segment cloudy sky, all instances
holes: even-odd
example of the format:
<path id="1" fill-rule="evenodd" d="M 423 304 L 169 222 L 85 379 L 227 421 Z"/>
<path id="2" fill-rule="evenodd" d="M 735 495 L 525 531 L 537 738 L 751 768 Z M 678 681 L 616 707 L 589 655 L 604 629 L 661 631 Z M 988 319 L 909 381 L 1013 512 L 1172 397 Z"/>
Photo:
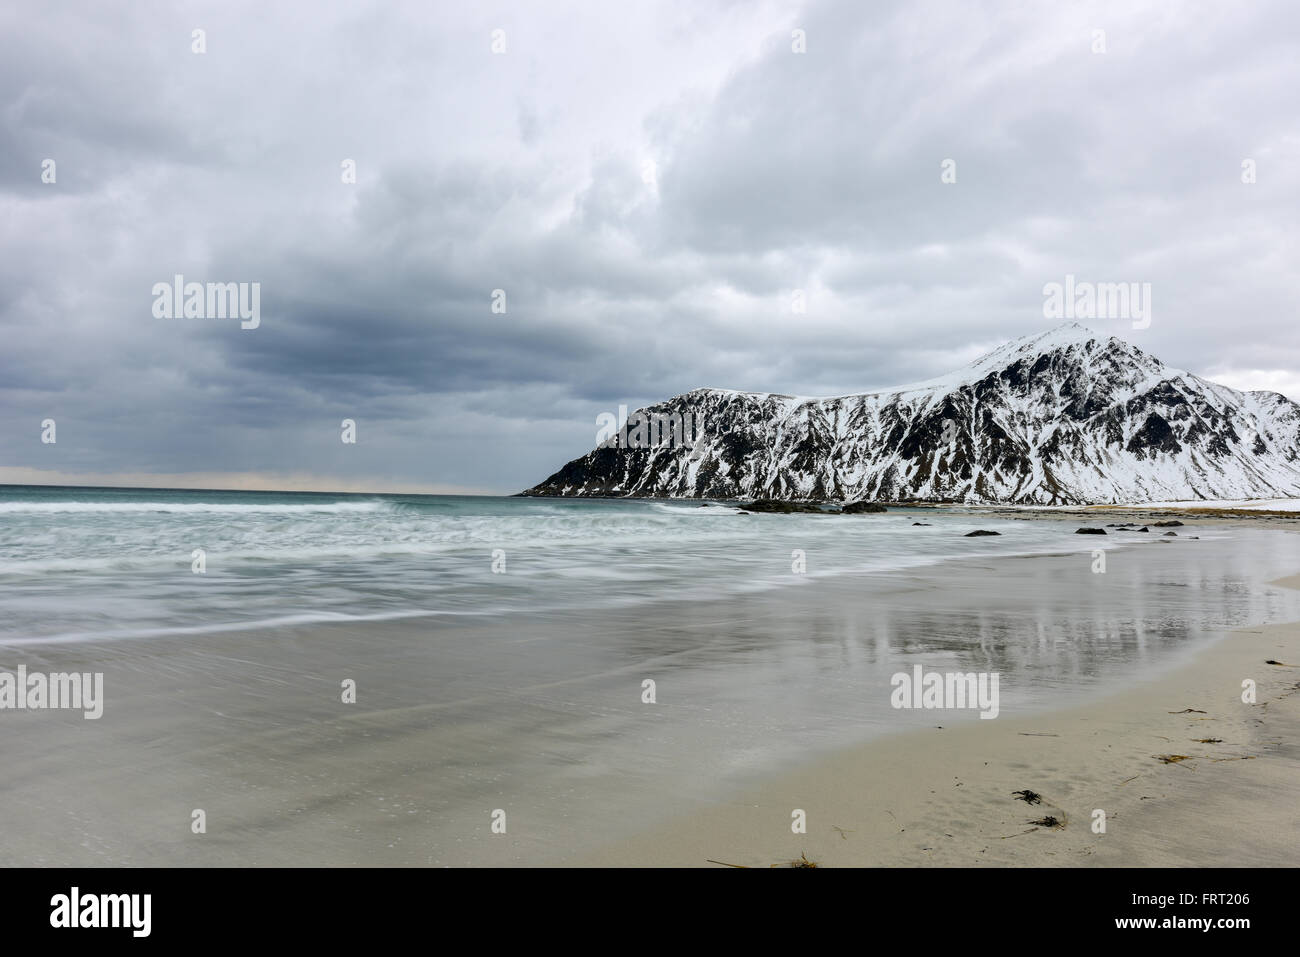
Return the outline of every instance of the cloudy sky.
<path id="1" fill-rule="evenodd" d="M 945 373 L 1011 337 L 1045 330 L 1043 284 L 1064 280 L 1151 283 L 1151 326 L 1100 318 L 1087 326 L 1126 338 L 1170 364 L 1240 388 L 1272 388 L 1300 400 L 1300 215 L 1300 8 L 1290 1 L 1245 3 L 708 2 L 280 3 L 51 2 L 0 9 L 0 481 L 510 492 L 532 485 L 595 444 L 596 416 L 704 386 L 813 395 L 866 391 Z M 260 326 L 243 330 L 237 320 L 155 317 L 153 285 L 185 281 L 260 283 Z M 357 444 L 340 441 L 342 419 L 356 420 Z M 57 443 L 41 443 L 42 420 L 56 420 Z"/>

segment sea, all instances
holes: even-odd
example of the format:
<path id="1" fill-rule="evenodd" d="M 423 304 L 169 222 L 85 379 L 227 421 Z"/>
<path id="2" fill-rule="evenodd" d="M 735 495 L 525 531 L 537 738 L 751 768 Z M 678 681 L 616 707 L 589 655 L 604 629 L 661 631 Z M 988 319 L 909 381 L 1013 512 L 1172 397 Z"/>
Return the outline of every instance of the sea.
<path id="1" fill-rule="evenodd" d="M 926 566 L 953 559 L 1060 552 L 1060 529 L 1040 522 L 1007 523 L 964 512 L 903 509 L 875 515 L 745 514 L 736 506 L 677 501 L 20 486 L 0 486 L 0 644 L 213 632 L 315 623 L 443 616 L 479 616 L 685 601 L 793 587 L 821 578 Z M 969 539 L 964 533 L 989 526 L 1014 528 L 1014 535 Z"/>
<path id="2" fill-rule="evenodd" d="M 14 773 L 0 780 L 0 861 L 84 865 L 436 865 L 567 863 L 680 814 L 730 799 L 768 774 L 880 735 L 984 720 L 976 708 L 904 709 L 893 700 L 896 677 L 923 670 L 999 677 L 999 717 L 1045 716 L 1072 702 L 1127 693 L 1245 625 L 1300 620 L 1300 592 L 1269 583 L 1300 571 L 1300 538 L 1283 523 L 1213 523 L 1079 536 L 1080 516 L 901 507 L 879 514 L 743 514 L 735 504 L 665 501 L 0 486 L 0 671 L 103 673 L 103 716 L 87 721 L 79 711 L 7 711 L 0 715 L 0 747 Z M 208 840 L 194 840 L 189 825 L 195 807 L 210 814 Z M 509 834 L 492 831 L 496 811 L 509 813 Z M 1227 694 L 1244 676 L 1224 675 Z"/>

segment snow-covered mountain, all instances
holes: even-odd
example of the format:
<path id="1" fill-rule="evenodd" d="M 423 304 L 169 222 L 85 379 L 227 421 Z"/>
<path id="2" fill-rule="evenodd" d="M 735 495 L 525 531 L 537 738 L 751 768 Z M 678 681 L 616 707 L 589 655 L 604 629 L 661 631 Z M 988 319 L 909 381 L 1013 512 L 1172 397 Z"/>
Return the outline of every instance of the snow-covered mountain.
<path id="1" fill-rule="evenodd" d="M 913 500 L 977 503 L 1070 504 L 1300 496 L 1300 406 L 1273 392 L 1240 392 L 1167 366 L 1127 343 L 1069 323 L 1045 333 L 1013 340 L 952 375 L 888 391 L 824 399 L 701 388 L 639 411 L 663 422 L 692 415 L 699 438 L 692 448 L 673 442 L 680 433 L 651 444 L 633 428 L 571 462 L 524 495 L 737 498 L 780 498 L 806 501 Z"/>

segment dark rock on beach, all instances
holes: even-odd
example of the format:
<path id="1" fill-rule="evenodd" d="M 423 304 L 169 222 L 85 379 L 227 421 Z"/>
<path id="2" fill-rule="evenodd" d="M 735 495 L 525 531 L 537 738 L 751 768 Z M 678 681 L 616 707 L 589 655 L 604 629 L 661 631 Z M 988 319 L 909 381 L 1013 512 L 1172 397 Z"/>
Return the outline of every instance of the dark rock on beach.
<path id="1" fill-rule="evenodd" d="M 964 537 L 997 536 L 1002 534 L 995 531 L 979 529 L 966 534 Z"/>
<path id="2" fill-rule="evenodd" d="M 844 505 L 841 511 L 845 514 L 878 513 L 882 513 L 887 511 L 886 507 L 875 502 L 867 501 L 858 501 Z"/>
<path id="3" fill-rule="evenodd" d="M 1166 521 L 1158 521 L 1153 523 L 1154 527 L 1178 527 L 1183 526 L 1183 522 L 1176 520 L 1170 520 Z"/>
<path id="4" fill-rule="evenodd" d="M 1102 528 L 1084 527 L 1076 529 L 1076 534 L 1094 534 L 1107 535 L 1106 531 Z"/>
<path id="5" fill-rule="evenodd" d="M 818 505 L 810 503 L 775 499 L 760 499 L 745 503 L 744 507 L 751 512 L 776 513 L 784 514 L 799 513 L 820 513 L 824 512 Z"/>

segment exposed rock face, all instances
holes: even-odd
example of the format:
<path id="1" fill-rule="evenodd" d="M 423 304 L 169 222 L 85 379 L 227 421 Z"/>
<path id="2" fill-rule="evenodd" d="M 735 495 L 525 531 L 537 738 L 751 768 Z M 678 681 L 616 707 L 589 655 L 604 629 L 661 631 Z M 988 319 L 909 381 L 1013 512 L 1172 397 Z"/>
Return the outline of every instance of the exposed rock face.
<path id="1" fill-rule="evenodd" d="M 525 495 L 625 496 L 816 501 L 933 501 L 1024 504 L 1102 504 L 1176 500 L 1300 497 L 1300 407 L 1275 392 L 1240 392 L 1171 368 L 1121 340 L 1070 323 L 1046 333 L 1012 341 L 952 375 L 891 391 L 817 399 L 701 388 L 641 411 L 657 417 L 694 416 L 695 445 L 661 444 L 646 448 L 600 447 L 565 466 Z"/>
<path id="2" fill-rule="evenodd" d="M 823 513 L 822 509 L 815 504 L 780 500 L 761 499 L 746 503 L 744 507 L 750 512 L 780 513 L 787 514 L 799 512 L 810 513 Z"/>
<path id="3" fill-rule="evenodd" d="M 865 501 L 858 501 L 844 505 L 842 509 L 842 513 L 849 514 L 876 513 L 882 513 L 887 511 L 886 507 L 878 503 Z"/>

